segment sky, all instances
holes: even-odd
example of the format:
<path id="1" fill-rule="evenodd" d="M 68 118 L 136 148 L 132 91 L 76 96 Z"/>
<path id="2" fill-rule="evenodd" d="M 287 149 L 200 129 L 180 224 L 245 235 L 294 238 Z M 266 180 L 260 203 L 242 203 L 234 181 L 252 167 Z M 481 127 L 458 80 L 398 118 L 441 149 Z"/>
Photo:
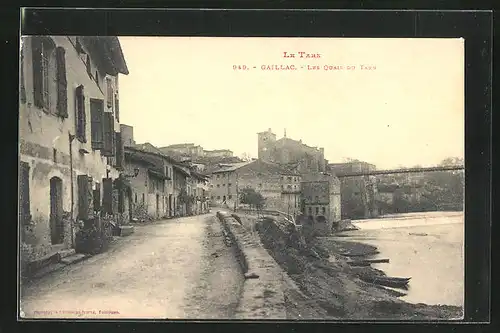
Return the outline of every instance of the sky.
<path id="1" fill-rule="evenodd" d="M 229 148 L 237 156 L 248 154 L 257 158 L 257 133 L 270 129 L 280 138 L 286 133 L 287 137 L 301 141 L 310 146 L 324 147 L 326 159 L 333 163 L 353 158 L 374 164 L 380 169 L 402 166 L 429 166 L 437 164 L 446 157 L 464 157 L 464 39 L 376 39 L 332 38 L 230 38 L 208 37 L 119 37 L 130 74 L 119 77 L 121 123 L 134 126 L 134 138 L 137 143 L 149 142 L 159 147 L 179 143 L 195 143 L 208 150 Z M 261 66 L 295 66 L 297 70 L 262 70 Z M 319 57 L 300 58 L 300 53 L 314 55 Z M 284 53 L 295 54 L 295 58 L 284 57 Z M 247 70 L 240 70 L 238 66 L 247 66 Z"/>

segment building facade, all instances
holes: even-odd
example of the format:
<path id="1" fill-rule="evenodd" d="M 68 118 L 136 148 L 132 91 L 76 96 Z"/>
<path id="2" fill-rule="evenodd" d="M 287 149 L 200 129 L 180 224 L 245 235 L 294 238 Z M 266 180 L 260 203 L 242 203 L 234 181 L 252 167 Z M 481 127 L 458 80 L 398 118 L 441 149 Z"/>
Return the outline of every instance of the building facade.
<path id="1" fill-rule="evenodd" d="M 209 158 L 224 158 L 233 157 L 233 153 L 231 150 L 225 149 L 220 149 L 216 150 L 204 150 L 203 152 L 203 156 Z"/>
<path id="2" fill-rule="evenodd" d="M 73 247 L 78 225 L 75 220 L 92 221 L 98 211 L 113 215 L 118 188 L 113 186 L 123 169 L 123 155 L 119 119 L 119 91 L 118 74 L 129 74 L 117 37 L 30 36 L 22 38 L 20 60 L 19 156 L 20 161 L 19 180 L 19 214 L 22 242 L 39 249 L 40 256 L 59 249 Z"/>
<path id="3" fill-rule="evenodd" d="M 133 127 L 129 125 L 124 124 L 120 124 L 120 130 L 122 137 L 123 145 L 126 146 L 133 146 L 137 143 L 134 140 L 134 138 Z"/>
<path id="4" fill-rule="evenodd" d="M 158 148 L 161 150 L 166 154 L 178 154 L 193 157 L 202 157 L 203 155 L 203 148 L 200 146 L 193 143 L 187 143 L 183 144 L 177 144 L 171 145 L 164 147 Z"/>
<path id="5" fill-rule="evenodd" d="M 125 159 L 126 171 L 130 178 L 130 182 L 132 190 L 133 212 L 133 217 L 138 219 L 146 217 L 156 219 L 174 217 L 174 212 L 173 197 L 174 193 L 173 188 L 173 167 L 175 162 L 168 157 L 143 149 L 137 147 L 125 147 Z"/>
<path id="6" fill-rule="evenodd" d="M 372 176 L 346 177 L 342 176 L 355 173 L 369 172 L 376 170 L 376 166 L 366 162 L 356 160 L 345 163 L 334 163 L 328 165 L 330 171 L 336 175 L 341 179 L 342 205 L 342 215 L 344 219 L 371 218 L 378 216 L 378 209 L 376 205 L 377 199 L 377 186 L 376 177 Z"/>
<path id="7" fill-rule="evenodd" d="M 174 216 L 184 216 L 188 215 L 191 211 L 191 206 L 192 202 L 189 202 L 191 196 L 192 197 L 191 189 L 190 172 L 188 167 L 177 164 L 174 164 L 173 171 L 173 210 Z"/>
<path id="8" fill-rule="evenodd" d="M 209 177 L 205 175 L 201 174 L 195 170 L 191 170 L 192 190 L 192 194 L 194 197 L 194 214 L 202 214 L 207 213 L 209 208 L 208 205 L 208 189 L 209 191 L 208 185 Z"/>
<path id="9" fill-rule="evenodd" d="M 287 212 L 291 214 L 298 212 L 300 206 L 298 200 L 300 192 L 300 175 L 284 168 L 277 164 L 273 163 L 265 162 L 261 160 L 254 160 L 252 161 L 222 165 L 210 175 L 210 196 L 211 202 L 215 205 L 222 205 L 232 209 L 236 209 L 241 206 L 240 199 L 241 190 L 247 188 L 251 188 L 262 195 L 265 199 L 265 208 Z"/>
<path id="10" fill-rule="evenodd" d="M 303 175 L 301 186 L 301 209 L 302 213 L 306 218 L 307 223 L 312 224 L 315 231 L 321 234 L 327 234 L 331 232 L 333 224 L 341 220 L 341 200 L 340 183 L 339 179 L 330 174 L 322 173 L 311 174 Z"/>
<path id="11" fill-rule="evenodd" d="M 311 147 L 304 144 L 301 140 L 297 141 L 286 137 L 286 135 L 277 141 L 276 136 L 270 128 L 268 131 L 258 133 L 258 158 L 264 161 L 286 165 L 294 165 L 297 170 L 302 173 L 315 172 L 322 172 L 326 171 L 326 161 L 324 157 L 324 148 Z"/>

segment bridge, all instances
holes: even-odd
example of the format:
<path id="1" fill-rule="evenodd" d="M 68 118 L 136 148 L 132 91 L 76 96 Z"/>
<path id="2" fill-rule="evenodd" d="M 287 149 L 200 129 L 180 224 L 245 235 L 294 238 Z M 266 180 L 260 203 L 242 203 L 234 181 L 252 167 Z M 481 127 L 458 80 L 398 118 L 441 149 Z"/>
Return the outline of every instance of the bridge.
<path id="1" fill-rule="evenodd" d="M 340 173 L 336 174 L 336 178 L 340 178 L 355 177 L 377 175 L 393 174 L 416 173 L 431 172 L 446 171 L 450 171 L 463 170 L 465 169 L 463 165 L 455 165 L 453 166 L 444 166 L 432 167 L 410 168 L 405 168 L 389 170 L 376 170 L 363 172 L 345 173 Z"/>

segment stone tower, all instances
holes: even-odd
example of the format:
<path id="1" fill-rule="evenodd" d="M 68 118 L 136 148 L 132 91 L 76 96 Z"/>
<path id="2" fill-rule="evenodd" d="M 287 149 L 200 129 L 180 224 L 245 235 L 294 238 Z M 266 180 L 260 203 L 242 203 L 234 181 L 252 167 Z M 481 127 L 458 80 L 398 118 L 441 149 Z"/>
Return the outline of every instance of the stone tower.
<path id="1" fill-rule="evenodd" d="M 258 158 L 264 161 L 268 161 L 273 162 L 273 156 L 272 154 L 274 150 L 276 141 L 276 136 L 269 127 L 268 131 L 258 133 Z"/>

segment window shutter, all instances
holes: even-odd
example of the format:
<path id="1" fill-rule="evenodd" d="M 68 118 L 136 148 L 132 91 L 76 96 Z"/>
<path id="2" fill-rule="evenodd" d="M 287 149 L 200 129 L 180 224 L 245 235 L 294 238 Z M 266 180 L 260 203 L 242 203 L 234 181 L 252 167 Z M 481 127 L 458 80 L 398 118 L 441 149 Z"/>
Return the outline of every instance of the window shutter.
<path id="1" fill-rule="evenodd" d="M 82 142 L 86 142 L 86 123 L 85 104 L 84 87 L 85 86 L 81 85 L 76 88 L 75 94 L 76 98 L 76 134 L 77 138 L 81 140 Z"/>
<path id="2" fill-rule="evenodd" d="M 115 160 L 115 167 L 120 169 L 124 167 L 124 146 L 122 141 L 121 132 L 115 132 L 115 153 L 116 151 Z"/>
<path id="3" fill-rule="evenodd" d="M 103 100 L 99 100 L 91 99 L 90 103 L 91 107 L 91 131 L 92 149 L 103 149 L 103 120 L 104 116 L 103 111 Z"/>
<path id="4" fill-rule="evenodd" d="M 22 223 L 29 223 L 31 219 L 30 212 L 30 200 L 29 175 L 30 167 L 28 163 L 24 162 L 20 162 L 20 169 L 19 180 L 20 184 L 19 190 L 20 194 L 19 201 L 19 221 Z"/>
<path id="5" fill-rule="evenodd" d="M 114 95 L 113 91 L 112 82 L 110 78 L 106 78 L 107 98 L 107 106 L 108 108 L 112 108 L 113 106 L 113 99 Z"/>
<path id="6" fill-rule="evenodd" d="M 87 220 L 92 216 L 88 214 L 92 206 L 89 203 L 89 193 L 92 189 L 89 182 L 90 178 L 86 175 L 77 175 L 78 193 L 78 212 L 79 210 L 78 218 L 83 220 Z M 91 199 L 91 194 L 90 197 Z"/>
<path id="7" fill-rule="evenodd" d="M 96 187 L 94 191 L 93 192 L 93 205 L 94 211 L 100 211 L 101 205 L 101 192 L 100 183 L 96 183 Z"/>
<path id="8" fill-rule="evenodd" d="M 43 108 L 44 104 L 43 99 L 43 85 L 42 62 L 42 41 L 40 37 L 32 37 L 32 51 L 33 73 L 33 81 L 34 101 L 34 105 L 39 108 Z"/>
<path id="9" fill-rule="evenodd" d="M 25 104 L 26 100 L 25 82 L 24 73 L 24 50 L 22 47 L 21 51 L 20 60 L 20 91 L 19 89 L 20 101 Z"/>
<path id="10" fill-rule="evenodd" d="M 109 156 L 107 157 L 113 156 L 114 151 L 113 147 L 114 141 L 114 118 L 112 112 L 103 112 L 103 137 L 104 141 L 103 146 L 101 153 L 104 156 Z"/>
<path id="11" fill-rule="evenodd" d="M 90 57 L 87 53 L 86 58 L 86 68 L 87 74 L 88 74 L 91 79 L 92 77 L 92 69 L 90 59 Z"/>
<path id="12" fill-rule="evenodd" d="M 106 213 L 111 214 L 113 213 L 112 208 L 112 192 L 113 188 L 112 179 L 110 178 L 104 178 L 102 179 L 103 189 L 102 208 L 102 212 Z"/>
<path id="13" fill-rule="evenodd" d="M 115 115 L 117 122 L 121 121 L 119 119 L 119 100 L 117 95 L 115 95 Z"/>
<path id="14" fill-rule="evenodd" d="M 66 72 L 65 53 L 65 49 L 62 47 L 56 47 L 56 64 L 57 68 L 56 72 L 57 88 L 57 112 L 60 117 L 64 118 L 68 118 L 67 97 L 67 83 Z"/>

